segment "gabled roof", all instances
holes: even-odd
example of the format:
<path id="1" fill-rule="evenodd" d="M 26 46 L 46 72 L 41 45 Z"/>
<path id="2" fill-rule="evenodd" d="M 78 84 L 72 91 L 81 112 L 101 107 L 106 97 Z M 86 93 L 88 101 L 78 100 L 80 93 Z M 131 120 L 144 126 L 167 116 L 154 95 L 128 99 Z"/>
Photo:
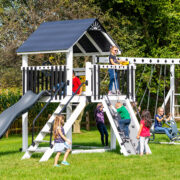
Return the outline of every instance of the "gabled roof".
<path id="1" fill-rule="evenodd" d="M 30 35 L 30 37 L 18 48 L 17 53 L 20 54 L 26 54 L 43 53 L 64 52 L 68 52 L 69 48 L 73 47 L 73 53 L 79 55 L 85 55 L 89 53 L 102 54 L 108 54 L 110 46 L 115 45 L 117 46 L 112 39 L 106 32 L 102 25 L 101 25 L 97 19 L 83 19 L 81 20 L 68 20 L 62 21 L 46 22 L 42 23 L 36 31 Z"/>

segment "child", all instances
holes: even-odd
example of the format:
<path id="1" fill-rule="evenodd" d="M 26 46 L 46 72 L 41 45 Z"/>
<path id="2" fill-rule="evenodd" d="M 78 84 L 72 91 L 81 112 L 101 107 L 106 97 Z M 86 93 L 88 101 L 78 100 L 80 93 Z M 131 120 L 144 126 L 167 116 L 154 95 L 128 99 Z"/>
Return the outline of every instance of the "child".
<path id="1" fill-rule="evenodd" d="M 73 93 L 75 93 L 77 89 L 78 89 L 81 84 L 81 83 L 80 79 L 76 76 L 75 77 L 75 73 L 73 70 L 72 79 L 72 89 Z M 78 90 L 77 95 L 81 96 L 80 95 L 82 94 L 82 87 Z"/>
<path id="2" fill-rule="evenodd" d="M 63 129 L 64 121 L 64 116 L 60 115 L 60 116 L 57 115 L 54 122 L 53 132 L 55 145 L 54 146 L 54 151 L 57 152 L 57 153 L 55 157 L 54 166 L 59 167 L 61 166 L 59 165 L 58 164 L 59 157 L 62 151 L 66 150 L 63 161 L 60 163 L 64 165 L 69 165 L 69 164 L 66 160 L 71 150 L 70 143 L 71 145 L 71 141 L 65 137 L 64 128 Z"/>
<path id="3" fill-rule="evenodd" d="M 169 121 L 171 117 L 170 115 L 167 119 L 166 116 L 164 114 L 164 109 L 161 107 L 159 107 L 157 111 L 158 111 L 158 114 L 155 115 L 155 119 L 154 130 L 157 132 L 162 132 L 166 133 L 166 135 L 170 138 L 168 139 L 172 140 L 172 135 L 170 133 L 170 128 L 162 127 L 162 120 Z"/>
<path id="4" fill-rule="evenodd" d="M 131 119 L 130 120 L 130 115 L 126 108 L 119 102 L 115 104 L 116 111 L 118 112 L 121 118 L 119 121 L 119 124 L 120 130 L 124 131 L 125 137 L 125 138 L 129 139 L 129 126 Z M 112 109 L 114 108 L 111 104 Z"/>
<path id="5" fill-rule="evenodd" d="M 133 109 L 136 116 L 137 116 L 138 112 L 139 114 L 141 110 L 141 107 L 137 105 L 139 104 L 136 102 L 131 102 L 131 105 Z"/>
<path id="6" fill-rule="evenodd" d="M 119 85 L 117 75 L 117 71 L 113 69 L 108 69 L 110 79 L 109 86 L 109 90 L 108 95 L 112 95 L 113 94 L 112 92 L 113 84 L 114 84 L 116 92 L 118 93 L 116 94 L 120 94 L 119 87 Z M 112 46 L 110 49 L 110 53 L 109 60 L 110 65 L 128 65 L 129 63 L 129 62 L 121 60 L 119 60 L 116 56 L 118 52 L 118 48 L 116 46 Z"/>
<path id="7" fill-rule="evenodd" d="M 150 128 L 152 124 L 150 112 L 146 110 L 145 109 L 142 113 L 141 118 L 142 118 L 140 122 L 140 128 L 138 132 L 137 139 L 140 139 L 140 156 L 142 156 L 144 151 L 144 148 L 147 155 L 148 154 L 149 154 L 147 150 L 148 150 L 148 144 L 150 133 Z"/>
<path id="8" fill-rule="evenodd" d="M 102 103 L 98 103 L 100 104 L 97 104 L 97 107 L 95 111 L 95 118 L 97 127 L 101 135 L 101 142 L 104 147 L 104 145 L 108 146 L 108 134 L 107 129 L 104 123 L 104 116 L 103 107 Z M 105 135 L 105 145 L 104 142 L 104 133 Z"/>

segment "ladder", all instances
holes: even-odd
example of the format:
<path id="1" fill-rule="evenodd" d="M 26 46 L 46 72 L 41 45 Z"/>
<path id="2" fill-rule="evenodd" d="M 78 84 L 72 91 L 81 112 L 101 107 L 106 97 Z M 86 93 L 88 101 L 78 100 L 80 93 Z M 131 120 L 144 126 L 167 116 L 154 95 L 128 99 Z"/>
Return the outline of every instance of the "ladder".
<path id="1" fill-rule="evenodd" d="M 139 142 L 136 138 L 139 128 L 139 124 L 137 118 L 131 105 L 129 99 L 124 98 L 120 100 L 122 101 L 121 102 L 126 104 L 126 108 L 130 114 L 131 118 L 131 122 L 129 126 L 129 131 L 130 131 L 129 135 L 130 139 L 126 141 L 124 141 L 124 140 L 118 129 L 118 125 L 114 118 L 113 117 L 110 109 L 108 105 L 107 101 L 104 96 L 104 98 L 102 102 L 108 118 L 115 135 L 118 142 L 120 146 L 120 151 L 124 156 L 133 155 L 139 154 Z M 110 101 L 112 105 L 116 103 L 118 101 L 116 100 L 112 100 Z M 148 148 L 148 152 L 151 153 L 151 151 L 149 147 Z"/>
<path id="2" fill-rule="evenodd" d="M 180 99 L 180 93 L 174 93 L 174 90 L 173 93 L 173 98 L 174 96 L 173 101 L 173 114 L 172 112 L 174 119 L 180 119 L 180 116 L 175 116 L 175 110 L 176 108 L 180 108 L 180 104 L 175 104 L 175 97 L 179 96 Z M 178 100 L 177 99 L 177 101 L 178 101 Z"/>
<path id="3" fill-rule="evenodd" d="M 26 151 L 22 158 L 23 159 L 29 159 L 32 155 L 33 153 L 42 152 L 44 153 L 39 162 L 46 161 L 50 158 L 54 151 L 54 142 L 52 142 L 53 147 L 39 147 L 39 145 L 40 143 L 49 142 L 44 140 L 45 136 L 50 133 L 52 124 L 54 120 L 56 114 L 58 114 L 69 99 L 70 98 L 66 96 L 59 105 L 55 111 L 46 123 L 39 133 L 34 141 L 35 144 L 30 146 Z M 65 134 L 67 134 L 67 133 L 72 126 L 75 121 L 81 112 L 84 108 L 86 104 L 86 99 L 87 98 L 83 97 L 79 99 L 79 103 L 74 110 L 69 118 L 70 119 L 67 119 L 65 124 L 64 125 Z"/>

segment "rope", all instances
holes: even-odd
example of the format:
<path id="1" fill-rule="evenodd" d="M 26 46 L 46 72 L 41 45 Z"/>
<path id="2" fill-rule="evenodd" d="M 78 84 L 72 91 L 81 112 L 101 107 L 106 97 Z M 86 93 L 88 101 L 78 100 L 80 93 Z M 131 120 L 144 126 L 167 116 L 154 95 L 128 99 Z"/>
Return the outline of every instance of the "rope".
<path id="1" fill-rule="evenodd" d="M 139 89 L 141 83 L 145 70 L 145 69 L 147 65 L 146 63 L 143 70 L 143 72 L 141 74 L 140 79 L 137 90 L 136 89 L 135 98 L 137 95 L 137 93 Z"/>
<path id="2" fill-rule="evenodd" d="M 161 64 L 160 71 L 158 85 L 157 93 L 156 102 L 155 109 L 154 113 L 155 111 L 154 118 L 157 112 L 157 108 L 159 95 L 160 84 L 160 80 L 162 72 L 162 66 Z"/>
<path id="3" fill-rule="evenodd" d="M 156 66 L 153 67 L 152 65 L 151 69 L 151 73 L 150 78 L 145 90 L 142 98 L 141 99 L 139 106 L 141 107 L 143 101 L 147 90 L 151 81 L 152 77 L 155 67 Z"/>
<path id="4" fill-rule="evenodd" d="M 165 113 L 165 109 L 166 103 L 165 105 L 166 92 L 165 87 L 166 89 L 166 65 L 165 63 L 164 72 L 164 115 Z"/>
<path id="5" fill-rule="evenodd" d="M 148 91 L 149 89 L 148 94 L 148 99 L 147 106 L 147 110 L 149 110 L 150 99 L 151 87 L 151 83 L 152 77 L 149 84 L 149 88 Z"/>
<path id="6" fill-rule="evenodd" d="M 150 87 L 148 93 L 148 99 L 147 106 L 147 110 L 149 110 L 150 97 L 151 90 L 150 92 L 151 88 L 152 87 Z M 151 86 L 151 80 L 149 85 L 150 86 Z"/>
<path id="7" fill-rule="evenodd" d="M 118 91 L 117 82 L 116 76 L 115 73 L 115 69 L 113 69 L 114 73 L 115 85 L 114 83 L 115 87 L 115 91 L 117 96 L 117 102 L 121 101 L 120 100 L 120 96 L 119 98 L 118 94 L 119 93 L 120 93 L 120 89 L 118 93 Z"/>

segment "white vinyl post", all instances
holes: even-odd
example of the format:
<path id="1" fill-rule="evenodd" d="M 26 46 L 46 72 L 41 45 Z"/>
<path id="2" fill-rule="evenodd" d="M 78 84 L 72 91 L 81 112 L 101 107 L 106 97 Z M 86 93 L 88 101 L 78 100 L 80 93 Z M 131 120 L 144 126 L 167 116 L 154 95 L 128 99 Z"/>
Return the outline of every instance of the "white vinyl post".
<path id="1" fill-rule="evenodd" d="M 174 100 L 175 86 L 175 65 L 170 65 L 170 85 L 171 93 L 172 93 L 170 97 L 170 113 L 172 114 L 172 118 L 174 118 L 174 114 L 175 110 L 174 107 L 175 109 L 174 104 Z"/>
<path id="2" fill-rule="evenodd" d="M 69 81 L 69 85 L 67 87 L 67 94 L 68 96 L 72 96 L 72 79 L 73 63 L 73 49 L 72 47 L 68 50 L 70 51 L 66 53 L 66 57 L 67 73 L 67 80 Z M 67 108 L 66 109 L 66 120 L 69 120 L 67 119 L 71 116 L 72 110 L 72 105 L 69 104 Z M 67 133 L 67 138 L 71 140 L 72 142 L 72 129 L 71 127 Z"/>
<path id="3" fill-rule="evenodd" d="M 71 96 L 72 94 L 72 78 L 73 64 L 73 51 L 72 47 L 68 50 L 70 51 L 66 53 L 66 59 L 67 73 L 67 80 L 69 81 L 69 85 L 67 87 L 67 95 Z"/>
<path id="4" fill-rule="evenodd" d="M 110 128 L 111 136 L 111 140 L 110 149 L 112 150 L 116 149 L 116 137 L 112 127 Z"/>
<path id="5" fill-rule="evenodd" d="M 97 59 L 96 55 L 93 55 L 92 58 L 92 63 L 95 64 Z"/>
<path id="6" fill-rule="evenodd" d="M 22 151 L 25 152 L 27 150 L 28 146 L 28 111 L 26 114 L 25 112 L 22 116 Z M 22 58 L 22 67 L 26 67 L 24 68 L 28 67 L 28 55 L 23 55 Z M 25 90 L 25 94 L 27 90 L 27 70 L 25 70 L 25 86 L 24 84 Z"/>
<path id="7" fill-rule="evenodd" d="M 86 73 L 85 71 L 86 75 L 86 80 L 88 84 L 86 86 L 86 96 L 91 96 L 92 94 L 91 89 L 92 83 L 91 85 L 92 71 L 92 67 L 90 62 L 86 62 Z"/>
<path id="8" fill-rule="evenodd" d="M 66 118 L 67 122 L 70 117 L 72 113 L 72 106 L 73 105 L 69 104 L 66 109 Z M 68 131 L 66 135 L 69 140 L 71 140 L 72 143 L 72 126 Z"/>

